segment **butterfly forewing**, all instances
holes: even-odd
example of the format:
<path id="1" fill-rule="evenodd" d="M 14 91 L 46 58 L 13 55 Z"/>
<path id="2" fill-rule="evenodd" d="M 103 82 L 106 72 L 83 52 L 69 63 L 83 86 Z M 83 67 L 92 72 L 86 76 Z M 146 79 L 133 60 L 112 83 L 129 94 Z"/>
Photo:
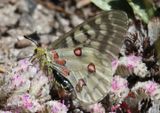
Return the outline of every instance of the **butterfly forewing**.
<path id="1" fill-rule="evenodd" d="M 160 17 L 156 17 L 152 19 L 151 19 L 148 24 L 148 35 L 150 39 L 152 45 L 153 44 L 156 49 L 158 62 L 160 63 Z"/>
<path id="2" fill-rule="evenodd" d="M 101 13 L 98 15 L 87 20 L 72 30 L 61 37 L 56 41 L 53 44 L 53 48 L 58 48 L 75 47 L 80 46 L 87 47 L 91 47 L 99 50 L 100 51 L 105 51 L 109 49 L 109 48 L 114 50 L 115 52 L 119 52 L 119 45 L 123 44 L 122 43 L 122 40 L 126 31 L 128 26 L 127 25 L 128 19 L 126 13 L 125 13 L 121 11 L 113 10 L 114 11 L 105 12 Z M 110 48 L 111 47 L 113 48 Z"/>
<path id="3" fill-rule="evenodd" d="M 122 42 L 126 33 L 128 20 L 127 16 L 124 12 L 120 11 L 112 10 L 114 11 L 104 12 L 92 18 L 87 20 L 83 23 L 78 26 L 74 29 L 67 33 L 62 37 L 57 40 L 53 45 L 53 47 L 58 54 L 60 58 L 65 60 L 66 62 L 65 67 L 69 70 L 69 74 L 66 76 L 62 73 L 70 82 L 73 86 L 78 100 L 84 104 L 91 104 L 101 100 L 102 99 L 108 94 L 112 75 L 113 74 L 112 70 L 111 65 L 112 60 L 116 57 L 118 57 L 119 50 L 122 44 Z M 59 67 L 64 67 L 60 65 L 59 65 Z M 59 68 L 58 71 L 62 71 Z"/>
<path id="4" fill-rule="evenodd" d="M 153 18 L 149 21 L 148 26 L 148 35 L 150 39 L 152 45 L 160 36 L 160 17 L 156 17 L 154 18 Z"/>

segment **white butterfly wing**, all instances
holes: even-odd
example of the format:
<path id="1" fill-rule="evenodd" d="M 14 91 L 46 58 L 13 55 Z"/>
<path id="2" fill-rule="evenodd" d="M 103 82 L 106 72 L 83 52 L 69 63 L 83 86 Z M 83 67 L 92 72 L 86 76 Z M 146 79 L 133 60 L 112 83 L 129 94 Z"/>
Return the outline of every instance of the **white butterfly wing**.
<path id="1" fill-rule="evenodd" d="M 160 17 L 156 17 L 152 19 L 151 19 L 148 24 L 148 35 L 151 41 L 151 45 L 152 43 L 154 45 L 156 49 L 158 62 L 160 63 Z"/>
<path id="2" fill-rule="evenodd" d="M 65 66 L 70 72 L 68 76 L 65 77 L 70 81 L 73 86 L 76 93 L 77 99 L 84 104 L 91 104 L 101 100 L 105 96 L 108 94 L 110 85 L 111 78 L 113 74 L 112 70 L 111 63 L 114 58 L 118 57 L 119 50 L 122 44 L 125 35 L 127 30 L 128 25 L 127 27 L 128 20 L 127 16 L 124 12 L 120 11 L 114 11 L 105 12 L 86 21 L 78 26 L 73 30 L 66 34 L 55 42 L 53 45 L 53 47 L 57 52 L 60 58 L 65 60 L 66 62 Z M 76 56 L 75 50 L 79 47 L 81 47 L 81 55 L 77 55 Z M 63 49 L 58 49 L 61 48 Z"/>
<path id="3" fill-rule="evenodd" d="M 126 13 L 117 10 L 113 10 L 108 12 L 103 12 L 98 15 L 87 20 L 81 24 L 79 25 L 69 32 L 65 34 L 53 43 L 53 48 L 55 49 L 64 48 L 81 46 L 86 47 L 91 47 L 97 49 L 102 52 L 110 50 L 115 50 L 111 52 L 119 53 L 119 45 L 121 45 L 125 35 L 128 28 L 128 18 L 126 14 Z"/>
<path id="4" fill-rule="evenodd" d="M 90 103 L 88 104 L 94 103 L 100 100 L 105 96 L 106 96 L 109 90 L 111 78 L 112 76 L 111 64 L 111 60 L 106 57 L 111 57 L 106 55 L 106 56 L 102 54 L 98 51 L 96 49 L 84 47 L 83 49 L 82 47 L 82 55 L 80 56 L 76 56 L 72 50 L 71 48 L 67 49 L 62 49 L 56 50 L 59 55 L 59 57 L 66 60 L 66 64 L 65 65 L 69 70 L 70 72 L 68 76 L 65 77 L 70 81 L 73 86 L 77 96 L 77 100 L 78 98 L 82 103 L 86 104 Z M 88 70 L 88 66 L 91 62 L 92 63 L 95 65 L 95 72 L 89 72 Z M 84 86 L 79 86 L 83 89 L 81 91 L 77 91 L 77 86 L 82 79 L 84 83 Z"/>
<path id="5" fill-rule="evenodd" d="M 151 45 L 152 44 L 157 40 L 158 40 L 158 39 L 160 36 L 160 18 L 156 17 L 152 19 L 151 19 L 148 24 L 148 35 L 151 41 Z"/>

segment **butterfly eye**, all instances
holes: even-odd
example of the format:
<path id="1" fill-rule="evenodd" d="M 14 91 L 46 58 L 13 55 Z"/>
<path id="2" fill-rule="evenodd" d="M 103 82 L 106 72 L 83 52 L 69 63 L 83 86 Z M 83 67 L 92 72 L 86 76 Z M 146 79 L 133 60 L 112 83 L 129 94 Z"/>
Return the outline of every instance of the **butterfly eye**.
<path id="1" fill-rule="evenodd" d="M 34 52 L 36 55 L 38 51 L 37 50 L 36 48 L 34 51 Z"/>

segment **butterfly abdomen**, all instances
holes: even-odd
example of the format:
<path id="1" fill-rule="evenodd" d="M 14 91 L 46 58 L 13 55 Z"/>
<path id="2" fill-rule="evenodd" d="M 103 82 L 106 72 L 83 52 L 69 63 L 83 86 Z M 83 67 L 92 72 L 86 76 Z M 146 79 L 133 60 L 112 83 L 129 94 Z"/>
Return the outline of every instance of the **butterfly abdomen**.
<path id="1" fill-rule="evenodd" d="M 56 82 L 64 88 L 65 90 L 69 92 L 73 91 L 73 87 L 71 83 L 68 81 L 70 80 L 68 80 L 60 73 L 56 70 L 52 68 L 52 72 Z"/>

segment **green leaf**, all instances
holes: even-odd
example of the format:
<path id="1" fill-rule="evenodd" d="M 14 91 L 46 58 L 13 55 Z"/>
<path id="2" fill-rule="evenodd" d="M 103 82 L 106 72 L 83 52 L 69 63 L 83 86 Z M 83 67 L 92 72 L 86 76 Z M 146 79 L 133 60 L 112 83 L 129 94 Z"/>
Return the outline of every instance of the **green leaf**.
<path id="1" fill-rule="evenodd" d="M 94 4 L 103 10 L 107 10 L 116 9 L 126 11 L 130 18 L 131 16 L 131 18 L 136 16 L 133 15 L 138 15 L 142 21 L 143 20 L 145 23 L 149 23 L 147 22 L 149 21 L 151 17 L 153 17 L 156 10 L 154 3 L 150 0 L 91 0 Z"/>
<path id="2" fill-rule="evenodd" d="M 149 23 L 148 22 L 153 15 L 154 15 L 155 9 L 153 6 L 154 5 L 150 2 L 148 1 L 150 0 L 127 0 L 129 4 L 132 8 L 134 12 L 134 14 L 138 15 L 145 23 Z"/>
<path id="3" fill-rule="evenodd" d="M 91 0 L 94 4 L 103 10 L 108 11 L 106 10 L 111 10 L 111 5 L 109 3 L 112 1 L 118 1 L 116 0 Z"/>

